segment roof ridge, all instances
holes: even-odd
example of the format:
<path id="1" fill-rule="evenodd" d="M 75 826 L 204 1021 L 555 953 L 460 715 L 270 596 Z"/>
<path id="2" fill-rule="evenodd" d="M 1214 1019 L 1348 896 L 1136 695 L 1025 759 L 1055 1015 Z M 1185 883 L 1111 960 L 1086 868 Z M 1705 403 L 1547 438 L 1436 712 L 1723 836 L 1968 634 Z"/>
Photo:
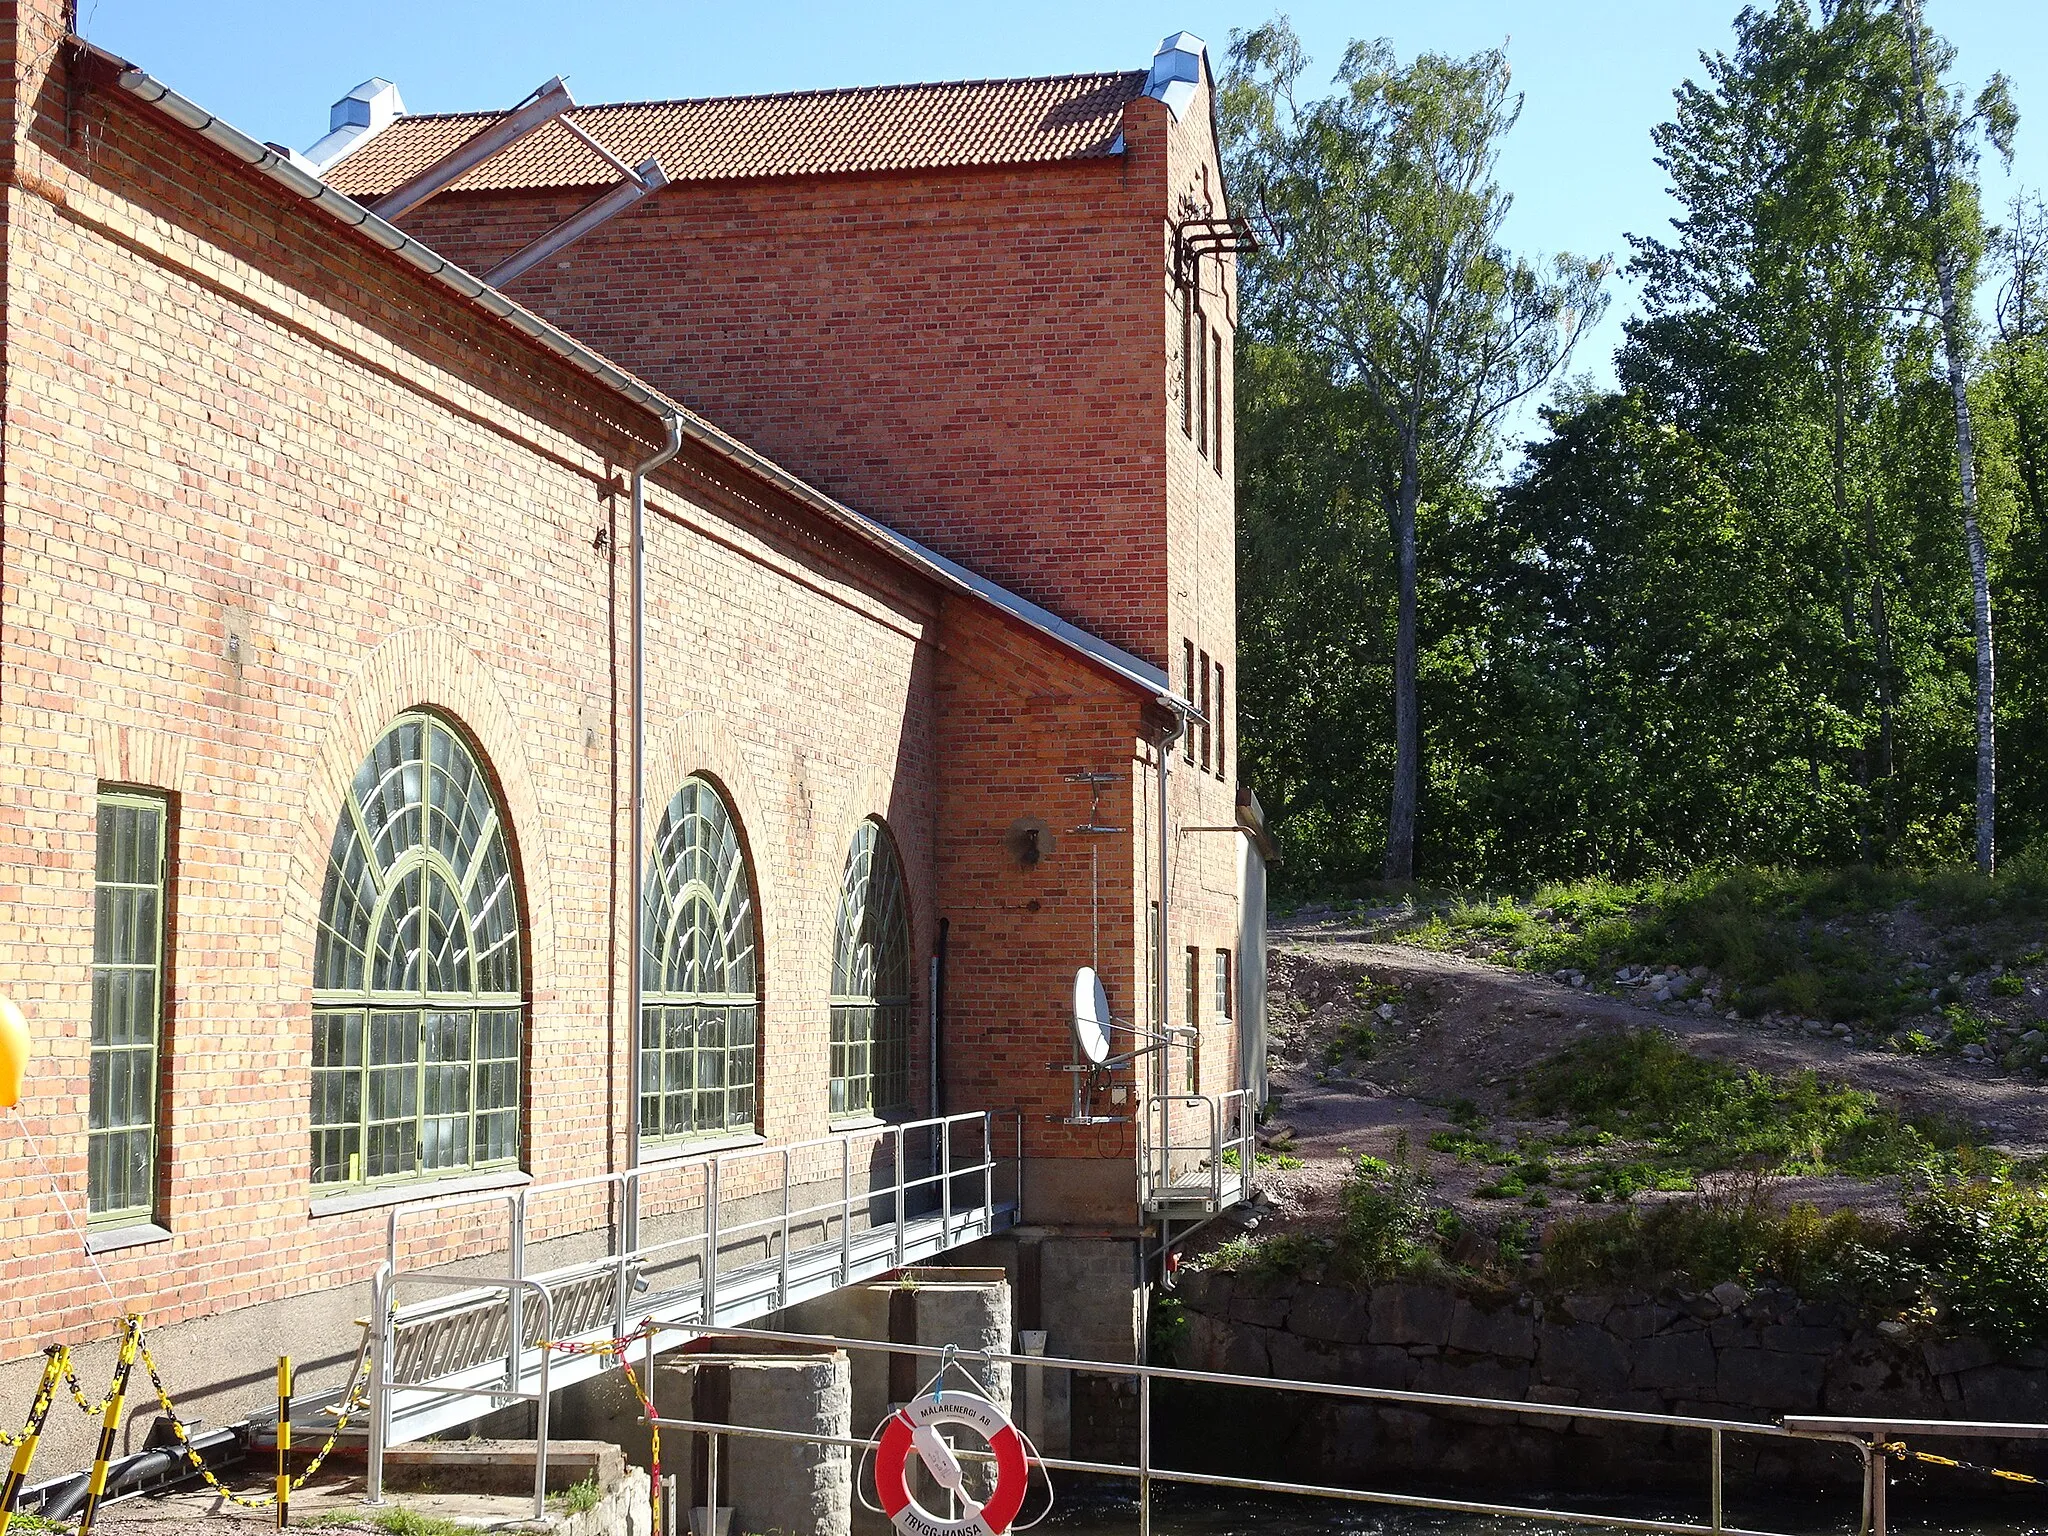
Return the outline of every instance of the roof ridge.
<path id="1" fill-rule="evenodd" d="M 1052 84 L 1088 80 L 1105 81 L 1147 78 L 1146 69 L 1126 70 L 1080 71 L 1059 74 L 1017 77 L 993 77 L 797 89 L 785 91 L 752 93 L 743 92 L 699 97 L 655 98 L 579 103 L 570 110 L 577 112 L 608 109 L 708 105 L 730 102 L 764 102 L 816 97 L 868 95 L 902 91 L 952 89 L 1001 85 Z M 432 113 L 407 113 L 393 122 L 394 127 L 403 122 L 426 122 L 502 116 L 507 109 L 484 108 Z"/>

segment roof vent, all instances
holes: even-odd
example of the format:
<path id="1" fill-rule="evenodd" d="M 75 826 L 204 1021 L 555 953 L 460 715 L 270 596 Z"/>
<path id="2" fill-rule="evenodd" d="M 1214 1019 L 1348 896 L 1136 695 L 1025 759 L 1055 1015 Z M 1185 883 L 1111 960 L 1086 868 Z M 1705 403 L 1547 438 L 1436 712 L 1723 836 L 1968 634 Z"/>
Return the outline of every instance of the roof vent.
<path id="1" fill-rule="evenodd" d="M 330 131 L 306 151 L 305 157 L 322 175 L 378 134 L 406 111 L 397 86 L 381 77 L 367 79 L 333 104 L 330 114 Z"/>
<path id="2" fill-rule="evenodd" d="M 1206 43 L 1192 33 L 1181 31 L 1164 39 L 1156 52 L 1146 84 L 1146 94 L 1163 101 L 1177 123 L 1183 116 L 1194 97 L 1202 79 Z"/>

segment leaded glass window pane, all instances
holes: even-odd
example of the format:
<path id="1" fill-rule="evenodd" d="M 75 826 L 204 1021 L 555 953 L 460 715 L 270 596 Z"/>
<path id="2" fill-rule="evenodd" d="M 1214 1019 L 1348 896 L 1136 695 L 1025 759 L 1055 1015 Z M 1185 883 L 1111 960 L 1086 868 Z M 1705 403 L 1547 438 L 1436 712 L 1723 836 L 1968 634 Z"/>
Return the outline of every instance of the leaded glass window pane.
<path id="1" fill-rule="evenodd" d="M 735 822 L 715 785 L 692 776 L 669 802 L 656 828 L 642 900 L 641 1132 L 649 1139 L 671 1139 L 751 1129 L 754 1124 L 758 1006 L 755 921 L 749 868 Z"/>
<path id="2" fill-rule="evenodd" d="M 91 1033 L 87 1133 L 88 1207 L 93 1222 L 112 1225 L 147 1219 L 153 1206 L 156 1162 L 159 1047 L 164 937 L 166 805 L 160 797 L 109 792 L 99 797 L 96 822 L 94 947 L 91 977 Z"/>
<path id="3" fill-rule="evenodd" d="M 869 819 L 856 834 L 845 867 L 836 929 L 832 980 L 829 1108 L 833 1116 L 861 1116 L 905 1108 L 909 1104 L 910 942 L 902 871 L 892 838 L 880 821 Z"/>
<path id="4" fill-rule="evenodd" d="M 517 903 L 501 813 L 478 764 L 456 732 L 434 715 L 410 714 L 394 723 L 353 779 L 332 841 L 316 941 L 311 1156 L 315 1184 L 346 1184 L 425 1177 L 513 1163 L 518 1156 L 522 1019 Z"/>

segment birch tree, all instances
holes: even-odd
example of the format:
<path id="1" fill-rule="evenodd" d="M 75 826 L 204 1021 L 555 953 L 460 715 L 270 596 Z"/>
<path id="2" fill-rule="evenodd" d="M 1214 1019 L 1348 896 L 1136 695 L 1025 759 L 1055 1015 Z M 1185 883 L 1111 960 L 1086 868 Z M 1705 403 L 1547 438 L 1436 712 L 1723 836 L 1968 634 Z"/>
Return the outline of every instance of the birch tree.
<path id="1" fill-rule="evenodd" d="M 1981 128 L 2009 161 L 2016 119 L 2002 77 L 1994 76 L 1968 115 L 1939 81 L 1917 0 L 1897 0 L 1912 72 L 1908 109 L 1923 185 L 1925 234 L 1938 285 L 1945 364 L 1955 417 L 1956 455 L 1965 541 L 1971 573 L 1975 666 L 1976 763 L 1975 848 L 1977 866 L 1987 874 L 1994 869 L 1997 785 L 1995 665 L 1989 562 L 1979 516 L 1977 471 L 1967 358 L 1964 236 L 1976 226 L 1975 184 L 1966 173 L 1975 160 L 1975 133 Z"/>

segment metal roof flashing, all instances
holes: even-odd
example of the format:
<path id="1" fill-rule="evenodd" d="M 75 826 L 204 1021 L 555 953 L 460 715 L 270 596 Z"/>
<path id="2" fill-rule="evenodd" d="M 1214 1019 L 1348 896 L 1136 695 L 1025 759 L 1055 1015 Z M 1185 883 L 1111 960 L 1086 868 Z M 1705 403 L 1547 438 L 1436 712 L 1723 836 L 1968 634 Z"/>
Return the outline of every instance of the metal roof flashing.
<path id="1" fill-rule="evenodd" d="M 339 192 L 282 151 L 265 146 L 126 61 L 74 36 L 70 44 L 115 70 L 118 87 L 187 130 L 199 134 L 245 167 L 322 211 L 558 357 L 615 394 L 681 428 L 682 433 L 741 470 L 774 485 L 807 507 L 938 582 L 989 604 L 1132 687 L 1183 714 L 1200 718 L 1192 703 L 1172 691 L 1166 672 L 825 494 L 763 454 L 715 426 Z"/>
<path id="2" fill-rule="evenodd" d="M 1206 42 L 1192 33 L 1182 30 L 1163 39 L 1155 55 L 1146 81 L 1145 94 L 1161 101 L 1167 106 L 1175 122 L 1181 121 L 1196 95 L 1203 78 Z"/>
<path id="3" fill-rule="evenodd" d="M 374 76 L 355 87 L 330 107 L 330 131 L 305 151 L 303 158 L 317 173 L 331 170 L 382 132 L 406 110 L 396 84 Z"/>

